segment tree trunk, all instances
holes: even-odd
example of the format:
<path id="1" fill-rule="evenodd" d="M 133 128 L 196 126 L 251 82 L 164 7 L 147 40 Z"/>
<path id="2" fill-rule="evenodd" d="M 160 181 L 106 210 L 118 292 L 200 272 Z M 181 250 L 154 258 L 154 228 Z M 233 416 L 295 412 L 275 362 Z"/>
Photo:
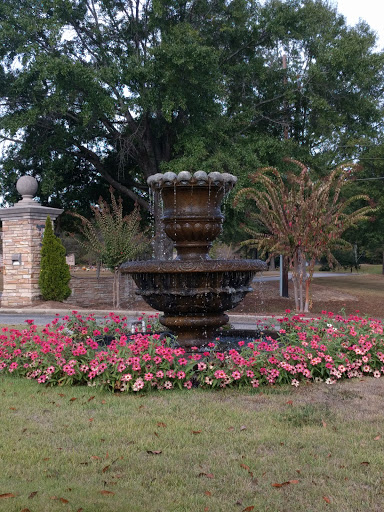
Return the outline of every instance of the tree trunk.
<path id="1" fill-rule="evenodd" d="M 115 270 L 114 276 L 115 286 L 115 290 L 114 307 L 117 309 L 121 308 L 120 307 L 120 286 L 121 276 L 120 267 L 116 267 Z"/>
<path id="2" fill-rule="evenodd" d="M 299 313 L 308 312 L 309 306 L 309 292 L 310 280 L 308 277 L 306 267 L 306 260 L 301 251 L 302 250 L 298 250 L 292 261 L 293 262 L 292 269 L 292 279 L 294 287 L 295 305 L 296 311 Z"/>
<path id="3" fill-rule="evenodd" d="M 304 312 L 309 312 L 310 308 L 310 287 L 312 282 L 315 264 L 316 262 L 315 258 L 312 258 L 309 263 L 308 269 L 307 266 L 305 267 L 306 271 L 306 301 L 305 305 Z"/>
<path id="4" fill-rule="evenodd" d="M 309 312 L 309 297 L 310 281 L 307 276 L 305 283 L 306 293 L 305 300 L 305 304 L 304 311 L 305 313 Z"/>
<path id="5" fill-rule="evenodd" d="M 296 254 L 292 262 L 292 280 L 294 288 L 295 309 L 298 313 L 300 311 L 299 294 L 299 276 L 298 259 Z"/>
<path id="6" fill-rule="evenodd" d="M 120 308 L 120 275 L 121 277 L 120 267 L 116 267 L 114 271 L 113 286 L 113 308 L 118 309 Z"/>

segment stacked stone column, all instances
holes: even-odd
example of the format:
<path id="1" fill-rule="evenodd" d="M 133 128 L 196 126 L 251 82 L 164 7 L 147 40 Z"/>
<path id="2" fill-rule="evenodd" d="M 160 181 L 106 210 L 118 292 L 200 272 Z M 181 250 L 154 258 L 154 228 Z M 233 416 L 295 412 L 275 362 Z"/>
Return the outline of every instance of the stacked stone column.
<path id="1" fill-rule="evenodd" d="M 33 197 L 37 190 L 37 182 L 32 176 L 24 176 L 17 181 L 17 190 L 24 198 L 10 208 L 0 209 L 0 217 L 2 221 L 3 241 L 3 290 L 1 300 L 1 307 L 30 306 L 40 299 L 40 292 L 38 283 L 40 271 L 42 237 L 47 216 L 53 221 L 64 211 L 56 208 L 44 207 L 34 200 Z"/>

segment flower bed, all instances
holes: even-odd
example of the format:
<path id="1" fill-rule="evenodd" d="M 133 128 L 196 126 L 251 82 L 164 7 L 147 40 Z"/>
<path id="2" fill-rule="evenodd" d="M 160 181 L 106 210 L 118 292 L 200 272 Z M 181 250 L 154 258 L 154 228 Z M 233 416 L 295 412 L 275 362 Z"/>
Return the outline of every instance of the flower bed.
<path id="1" fill-rule="evenodd" d="M 114 391 L 135 391 L 144 390 L 201 387 L 216 388 L 271 385 L 287 383 L 297 387 L 302 381 L 324 381 L 329 385 L 340 379 L 367 376 L 379 377 L 384 374 L 384 342 L 383 325 L 381 321 L 357 316 L 343 317 L 326 311 L 315 320 L 289 314 L 284 318 L 277 319 L 280 324 L 279 336 L 276 341 L 267 336 L 265 340 L 257 339 L 250 343 L 240 342 L 238 350 L 232 349 L 227 352 L 216 352 L 213 340 L 202 352 L 195 347 L 190 354 L 186 354 L 183 348 L 173 346 L 170 339 L 161 340 L 159 334 L 131 333 L 125 319 L 111 313 L 100 326 L 92 315 L 85 318 L 73 311 L 71 316 L 58 317 L 39 332 L 32 320 L 27 320 L 28 328 L 21 330 L 3 328 L 0 337 L 0 371 L 4 374 L 9 374 L 36 380 L 44 385 L 80 385 L 99 386 Z M 104 335 L 113 338 L 108 347 L 101 344 Z M 150 327 L 158 320 L 155 316 L 143 320 Z"/>

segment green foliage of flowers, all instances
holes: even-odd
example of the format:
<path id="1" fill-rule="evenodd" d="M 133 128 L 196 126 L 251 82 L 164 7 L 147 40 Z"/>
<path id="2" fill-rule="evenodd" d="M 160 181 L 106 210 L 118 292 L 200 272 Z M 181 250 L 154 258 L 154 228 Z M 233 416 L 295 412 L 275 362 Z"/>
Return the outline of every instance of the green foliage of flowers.
<path id="1" fill-rule="evenodd" d="M 46 220 L 41 252 L 41 261 L 39 281 L 39 285 L 42 296 L 44 300 L 62 301 L 70 296 L 71 290 L 68 285 L 71 278 L 69 268 L 65 259 L 65 249 L 60 240 L 54 234 L 50 217 L 48 216 Z"/>
<path id="2" fill-rule="evenodd" d="M 354 316 L 347 318 L 324 311 L 321 317 L 313 319 L 290 315 L 276 320 L 280 324 L 279 335 L 276 341 L 269 336 L 246 343 L 240 340 L 238 348 L 220 352 L 216 350 L 216 343 L 212 341 L 200 350 L 195 346 L 190 354 L 167 338 L 162 339 L 161 335 L 142 332 L 131 333 L 126 318 L 110 313 L 102 324 L 98 324 L 92 314 L 85 318 L 76 312 L 47 324 L 39 335 L 32 319 L 27 321 L 29 327 L 23 330 L 4 328 L 0 340 L 0 370 L 4 373 L 37 380 L 40 384 L 59 385 L 81 385 L 98 386 L 113 391 L 131 391 L 198 387 L 213 388 L 242 387 L 246 386 L 256 388 L 263 385 L 290 384 L 297 386 L 303 381 L 324 381 L 330 385 L 341 379 L 368 376 L 379 378 L 384 374 L 384 332 L 382 321 Z M 108 336 L 109 345 L 103 344 Z"/>

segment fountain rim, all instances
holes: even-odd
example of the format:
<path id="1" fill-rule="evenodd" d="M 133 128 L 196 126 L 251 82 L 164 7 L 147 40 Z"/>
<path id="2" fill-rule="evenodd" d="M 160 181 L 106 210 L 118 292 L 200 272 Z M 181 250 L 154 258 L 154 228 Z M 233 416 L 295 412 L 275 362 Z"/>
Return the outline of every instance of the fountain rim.
<path id="1" fill-rule="evenodd" d="M 199 273 L 240 272 L 261 272 L 267 270 L 267 264 L 261 260 L 208 260 L 154 260 L 132 261 L 124 263 L 121 267 L 121 272 L 125 274 L 147 273 L 149 274 L 153 273 L 164 274 Z"/>
<path id="2" fill-rule="evenodd" d="M 148 186 L 153 189 L 157 188 L 182 187 L 192 188 L 195 187 L 224 187 L 228 191 L 234 187 L 237 181 L 237 177 L 229 173 L 212 172 L 208 174 L 204 171 L 197 171 L 193 174 L 188 171 L 182 171 L 178 174 L 169 171 L 165 173 L 157 173 L 148 177 L 147 182 Z"/>

